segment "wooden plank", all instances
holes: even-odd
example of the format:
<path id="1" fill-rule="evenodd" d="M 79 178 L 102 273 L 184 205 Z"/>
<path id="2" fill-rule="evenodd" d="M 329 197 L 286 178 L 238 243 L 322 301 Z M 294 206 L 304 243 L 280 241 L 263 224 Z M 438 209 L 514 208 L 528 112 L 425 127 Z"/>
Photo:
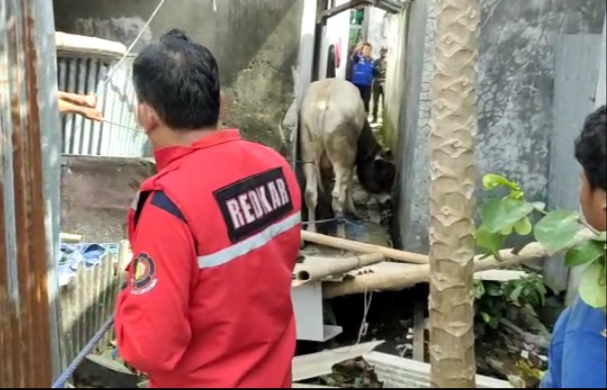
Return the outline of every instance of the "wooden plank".
<path id="1" fill-rule="evenodd" d="M 341 5 L 333 7 L 327 10 L 320 12 L 317 19 L 317 23 L 322 23 L 323 21 L 328 19 L 341 13 L 357 7 L 364 4 L 368 4 L 371 0 L 353 0 Z"/>
<path id="2" fill-rule="evenodd" d="M 417 361 L 424 362 L 425 360 L 425 319 L 424 312 L 425 314 L 424 305 L 420 302 L 416 302 L 414 309 L 413 332 L 413 359 Z"/>

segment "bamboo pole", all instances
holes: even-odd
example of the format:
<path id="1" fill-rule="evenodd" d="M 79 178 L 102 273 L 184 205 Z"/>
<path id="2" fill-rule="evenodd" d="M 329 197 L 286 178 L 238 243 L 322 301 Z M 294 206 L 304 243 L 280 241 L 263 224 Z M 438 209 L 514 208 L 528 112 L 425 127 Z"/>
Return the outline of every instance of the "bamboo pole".
<path id="1" fill-rule="evenodd" d="M 430 270 L 429 265 L 419 265 L 410 267 L 405 273 L 382 275 L 372 273 L 358 276 L 352 279 L 337 283 L 326 283 L 324 289 L 324 294 L 325 298 L 332 298 L 340 296 L 356 294 L 362 293 L 366 291 L 381 290 L 385 290 L 398 291 L 429 280 Z M 508 249 L 500 251 L 501 260 L 491 257 L 483 259 L 483 256 L 476 256 L 474 262 L 474 272 L 477 272 L 513 266 L 535 259 L 548 257 L 554 255 L 539 243 L 533 242 L 524 247 L 518 254 L 514 254 L 512 249 Z M 586 232 L 565 249 L 566 250 L 590 235 L 590 232 Z"/>
<path id="2" fill-rule="evenodd" d="M 334 275 L 341 275 L 353 270 L 367 266 L 383 261 L 386 258 L 380 253 L 372 253 L 363 255 L 338 258 L 321 259 L 324 261 L 319 261 L 308 265 L 304 264 L 300 266 L 296 266 L 295 278 L 298 283 L 306 282 L 314 280 L 319 280 Z"/>
<path id="3" fill-rule="evenodd" d="M 428 256 L 426 255 L 403 251 L 383 246 L 359 242 L 306 231 L 302 231 L 301 236 L 303 240 L 311 243 L 354 252 L 370 254 L 373 253 L 380 253 L 387 258 L 402 262 L 417 264 L 428 264 Z"/>

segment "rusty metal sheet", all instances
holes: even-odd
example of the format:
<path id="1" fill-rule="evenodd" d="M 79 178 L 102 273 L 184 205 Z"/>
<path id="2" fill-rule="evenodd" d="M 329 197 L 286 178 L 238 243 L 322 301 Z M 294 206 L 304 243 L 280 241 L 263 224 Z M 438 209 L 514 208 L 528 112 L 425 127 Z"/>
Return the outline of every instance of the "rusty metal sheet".
<path id="1" fill-rule="evenodd" d="M 50 50 L 42 48 L 41 29 L 45 24 L 38 18 L 53 18 L 51 2 L 4 0 L 0 4 L 0 291 L 0 388 L 46 388 L 50 386 L 53 375 L 53 360 L 56 355 L 53 343 L 53 319 L 49 294 L 49 256 L 53 251 L 53 243 L 48 234 L 51 203 L 45 193 L 45 188 L 51 182 L 44 177 L 49 163 L 42 151 L 44 135 L 41 125 L 52 126 L 52 121 L 47 122 L 43 112 L 49 112 L 49 107 L 43 105 L 49 100 L 41 98 L 47 94 L 54 94 L 54 90 L 41 91 L 41 86 L 47 83 L 39 73 L 40 66 L 54 60 L 54 54 L 49 58 L 44 57 Z M 57 117 L 56 104 L 53 108 Z"/>

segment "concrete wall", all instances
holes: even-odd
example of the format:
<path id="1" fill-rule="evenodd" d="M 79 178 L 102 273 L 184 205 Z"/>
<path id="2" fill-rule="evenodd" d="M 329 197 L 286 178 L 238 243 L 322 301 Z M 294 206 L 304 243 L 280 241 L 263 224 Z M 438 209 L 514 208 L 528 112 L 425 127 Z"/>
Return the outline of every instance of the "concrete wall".
<path id="1" fill-rule="evenodd" d="M 574 143 L 579 134 L 584 119 L 594 109 L 601 52 L 597 49 L 604 45 L 604 37 L 600 34 L 565 34 L 560 37 L 556 44 L 554 94 L 553 125 L 551 137 L 550 161 L 548 191 L 548 205 L 551 209 L 555 208 L 577 210 L 579 206 L 580 167 L 574 156 Z M 545 281 L 556 291 L 568 290 L 569 268 L 563 263 L 563 256 L 549 260 L 544 265 Z"/>
<path id="2" fill-rule="evenodd" d="M 373 50 L 374 56 L 379 56 L 379 51 L 382 45 L 387 44 L 386 39 L 384 27 L 384 17 L 386 16 L 386 12 L 378 8 L 373 7 L 369 7 L 366 11 L 366 18 L 368 19 L 367 34 L 366 40 L 373 46 Z"/>
<path id="3" fill-rule="evenodd" d="M 241 0 L 217 1 L 217 11 L 213 11 L 211 0 L 172 0 L 166 2 L 144 35 L 136 50 L 170 28 L 177 27 L 182 28 L 212 50 L 219 63 L 221 80 L 227 99 L 227 115 L 224 122 L 224 126 L 239 127 L 248 138 L 271 146 L 286 154 L 291 154 L 296 122 L 296 103 L 298 70 L 298 61 L 304 0 Z M 100 0 L 92 2 L 77 0 L 54 0 L 57 30 L 115 40 L 130 45 L 156 6 L 158 1 L 142 0 Z"/>
<path id="4" fill-rule="evenodd" d="M 579 184 L 579 166 L 574 157 L 574 140 L 577 136 L 587 114 L 606 103 L 606 80 L 607 76 L 606 61 L 607 52 L 606 47 L 607 34 L 605 21 L 602 33 L 583 36 L 564 35 L 559 42 L 560 55 L 563 59 L 557 68 L 555 84 L 555 106 L 554 110 L 555 124 L 552 145 L 553 155 L 559 158 L 552 158 L 549 186 L 549 205 L 554 208 L 577 209 L 579 202 L 578 192 Z M 561 258 L 548 260 L 544 266 L 544 274 L 547 284 L 557 291 L 567 290 L 566 302 L 571 304 L 577 295 L 580 280 L 585 267 L 581 266 L 571 269 L 567 268 Z"/>
<path id="5" fill-rule="evenodd" d="M 502 174 L 520 182 L 532 199 L 547 199 L 550 141 L 553 122 L 552 116 L 555 42 L 561 34 L 601 34 L 605 12 L 605 2 L 601 0 L 580 0 L 573 2 L 553 0 L 482 0 L 482 12 L 479 75 L 479 121 L 477 155 L 478 176 L 491 172 Z M 403 42 L 405 78 L 403 98 L 398 105 L 388 108 L 391 120 L 400 115 L 393 127 L 398 133 L 399 150 L 403 154 L 398 213 L 402 245 L 409 250 L 427 251 L 429 166 L 428 157 L 429 84 L 433 70 L 433 43 L 435 27 L 434 1 L 416 0 L 411 4 L 407 39 Z"/>

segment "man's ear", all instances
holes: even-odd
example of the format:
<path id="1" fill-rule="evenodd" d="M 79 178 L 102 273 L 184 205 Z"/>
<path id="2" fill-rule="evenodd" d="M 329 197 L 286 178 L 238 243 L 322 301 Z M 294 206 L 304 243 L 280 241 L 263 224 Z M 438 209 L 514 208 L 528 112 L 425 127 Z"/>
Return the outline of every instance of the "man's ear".
<path id="1" fill-rule="evenodd" d="M 140 125 L 147 134 L 148 134 L 155 129 L 160 125 L 160 119 L 158 115 L 154 109 L 145 103 L 139 103 L 137 109 L 137 120 Z"/>

